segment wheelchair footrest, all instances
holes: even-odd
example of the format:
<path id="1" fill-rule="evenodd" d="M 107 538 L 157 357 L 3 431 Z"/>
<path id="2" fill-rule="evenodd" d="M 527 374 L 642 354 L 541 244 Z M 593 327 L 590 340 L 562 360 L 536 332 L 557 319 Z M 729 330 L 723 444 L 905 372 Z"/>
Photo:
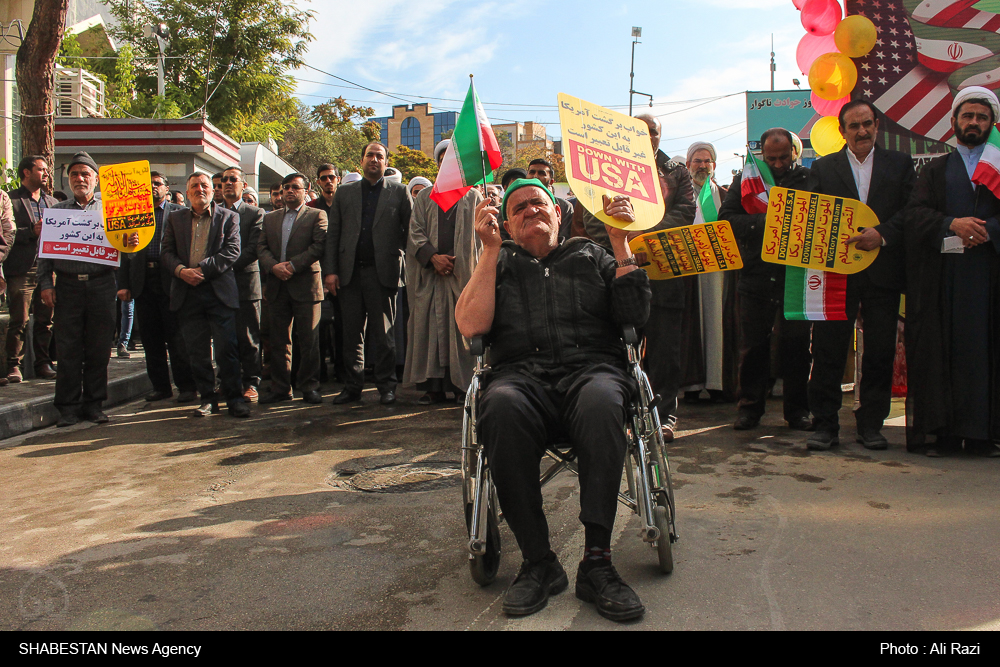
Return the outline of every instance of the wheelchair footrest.
<path id="1" fill-rule="evenodd" d="M 639 535 L 644 542 L 651 543 L 658 541 L 660 538 L 660 530 L 655 526 L 646 526 L 639 530 Z"/>

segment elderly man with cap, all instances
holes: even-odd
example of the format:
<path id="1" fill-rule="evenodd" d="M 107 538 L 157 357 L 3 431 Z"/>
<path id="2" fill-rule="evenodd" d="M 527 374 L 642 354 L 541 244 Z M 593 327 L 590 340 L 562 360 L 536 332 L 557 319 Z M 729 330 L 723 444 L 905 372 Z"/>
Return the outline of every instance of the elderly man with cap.
<path id="1" fill-rule="evenodd" d="M 101 409 L 103 401 L 107 399 L 109 348 L 116 326 L 116 299 L 117 287 L 113 268 L 107 265 L 77 260 L 39 258 L 37 276 L 42 301 L 54 310 L 54 333 L 59 354 L 54 403 L 60 414 L 57 426 L 69 426 L 77 423 L 81 417 L 95 423 L 107 423 L 108 417 Z M 101 211 L 101 201 L 95 197 L 98 180 L 98 166 L 87 152 L 76 153 L 66 167 L 74 197 L 51 208 L 87 211 Z"/>
<path id="2" fill-rule="evenodd" d="M 700 377 L 698 382 L 683 388 L 686 402 L 697 402 L 702 390 L 706 390 L 713 402 L 733 401 L 735 397 L 739 350 L 738 331 L 738 314 L 736 310 L 736 294 L 737 272 L 729 271 L 704 274 L 685 281 L 688 288 L 685 306 L 685 328 L 690 332 L 684 339 L 688 347 L 685 351 L 689 358 L 696 357 Z M 685 165 L 691 175 L 697 206 L 695 222 L 714 221 L 728 190 L 725 186 L 721 186 L 715 181 L 716 148 L 710 143 L 699 141 L 688 147 Z M 706 204 L 711 213 L 707 213 L 702 209 Z"/>
<path id="3" fill-rule="evenodd" d="M 880 222 L 853 239 L 863 250 L 883 246 L 873 264 L 861 272 L 846 276 L 846 320 L 813 321 L 811 346 L 813 361 L 808 387 L 809 404 L 816 428 L 806 442 L 810 449 L 825 450 L 839 443 L 839 412 L 843 404 L 842 379 L 850 350 L 855 321 L 861 315 L 863 334 L 863 353 L 860 371 L 858 407 L 854 411 L 857 428 L 856 440 L 867 449 L 882 450 L 889 444 L 880 431 L 890 411 L 900 294 L 905 287 L 905 263 L 902 242 L 904 214 L 916 177 L 912 157 L 903 153 L 884 149 L 875 143 L 879 126 L 877 110 L 870 102 L 860 99 L 846 103 L 839 112 L 839 128 L 847 143 L 841 151 L 819 158 L 811 165 L 807 189 L 817 193 L 861 200 L 875 212 Z"/>
<path id="4" fill-rule="evenodd" d="M 612 535 L 627 441 L 622 426 L 635 385 L 625 370 L 621 326 L 642 326 L 646 321 L 650 296 L 648 277 L 636 265 L 623 230 L 607 228 L 610 252 L 584 238 L 560 239 L 560 211 L 552 193 L 536 179 L 513 181 L 498 208 L 491 199 L 477 205 L 475 228 L 483 246 L 479 262 L 456 306 L 458 329 L 466 336 L 488 335 L 492 370 L 480 400 L 479 433 L 484 445 L 499 500 L 524 559 L 517 577 L 504 595 L 503 610 L 510 615 L 529 615 L 542 609 L 550 596 L 566 589 L 569 580 L 550 544 L 539 479 L 539 462 L 549 438 L 567 435 L 577 454 L 581 487 L 580 500 L 585 547 L 576 578 L 576 597 L 596 604 L 598 613 L 617 622 L 635 619 L 645 612 L 640 599 L 616 572 L 611 559 Z M 604 212 L 623 223 L 635 220 L 630 199 L 619 195 L 604 201 Z M 503 211 L 512 240 L 502 242 L 497 227 Z"/>
<path id="5" fill-rule="evenodd" d="M 997 190 L 972 180 L 1000 113 L 1000 105 L 993 91 L 976 86 L 960 90 L 953 103 L 952 120 L 958 150 L 930 161 L 921 171 L 910 200 L 906 227 L 903 231 L 907 267 L 906 332 L 908 449 L 915 449 L 926 435 L 937 436 L 925 451 L 928 456 L 941 456 L 965 446 L 968 452 L 987 457 L 1000 456 L 996 443 L 1000 440 L 1000 213 Z"/>
<path id="6" fill-rule="evenodd" d="M 446 392 L 453 393 L 456 402 L 462 402 L 471 378 L 474 365 L 468 342 L 459 332 L 455 320 L 455 305 L 475 268 L 481 245 L 475 233 L 475 209 L 483 197 L 478 188 L 472 188 L 446 211 L 431 197 L 432 191 L 426 188 L 415 198 L 406 251 L 406 288 L 410 313 L 407 329 L 408 343 L 403 383 L 415 382 L 418 389 L 425 392 L 417 403 L 428 405 L 446 400 Z M 435 149 L 439 165 L 446 152 Z"/>

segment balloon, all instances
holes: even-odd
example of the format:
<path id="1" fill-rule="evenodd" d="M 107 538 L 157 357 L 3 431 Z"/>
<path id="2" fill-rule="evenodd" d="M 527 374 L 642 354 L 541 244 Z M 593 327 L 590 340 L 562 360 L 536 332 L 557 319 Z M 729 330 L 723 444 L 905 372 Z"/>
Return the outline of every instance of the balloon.
<path id="1" fill-rule="evenodd" d="M 802 38 L 798 44 L 796 51 L 796 62 L 802 75 L 808 75 L 811 66 L 817 57 L 825 53 L 834 52 L 838 50 L 833 35 L 814 35 L 807 33 Z"/>
<path id="2" fill-rule="evenodd" d="M 806 4 L 807 0 L 792 0 L 793 4 L 795 8 L 801 11 L 804 5 Z"/>
<path id="3" fill-rule="evenodd" d="M 815 60 L 808 75 L 810 88 L 821 98 L 832 101 L 837 100 L 850 94 L 857 81 L 857 70 L 852 60 L 841 53 L 828 53 L 820 56 Z"/>
<path id="4" fill-rule="evenodd" d="M 808 0 L 801 9 L 801 23 L 808 32 L 815 35 L 827 35 L 833 33 L 842 16 L 841 8 L 837 0 Z"/>
<path id="5" fill-rule="evenodd" d="M 876 28 L 872 21 L 863 16 L 853 15 L 845 18 L 837 26 L 834 33 L 836 46 L 840 52 L 852 58 L 858 58 L 866 56 L 874 46 L 878 37 Z"/>
<path id="6" fill-rule="evenodd" d="M 811 101 L 815 112 L 822 116 L 838 116 L 840 110 L 850 99 L 849 95 L 837 100 L 829 101 L 817 96 L 815 92 L 811 92 Z"/>
<path id="7" fill-rule="evenodd" d="M 813 125 L 810 134 L 810 138 L 813 150 L 820 156 L 826 155 L 840 150 L 846 143 L 839 130 L 839 123 L 837 118 L 833 116 L 828 116 L 820 119 Z"/>

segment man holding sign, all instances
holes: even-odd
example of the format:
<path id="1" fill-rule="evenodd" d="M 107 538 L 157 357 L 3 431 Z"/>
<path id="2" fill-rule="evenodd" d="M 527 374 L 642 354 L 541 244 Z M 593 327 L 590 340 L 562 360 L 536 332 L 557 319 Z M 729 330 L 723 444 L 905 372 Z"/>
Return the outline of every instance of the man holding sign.
<path id="1" fill-rule="evenodd" d="M 109 247 L 103 262 L 95 261 L 95 253 L 76 255 L 77 244 L 63 243 L 73 246 L 66 259 L 53 259 L 47 250 L 60 251 L 60 244 L 47 242 L 43 228 L 42 246 L 37 271 L 38 283 L 43 303 L 54 310 L 54 333 L 59 354 L 54 403 L 61 415 L 56 425 L 62 427 L 77 424 L 81 417 L 95 423 L 106 423 L 109 417 L 100 409 L 107 395 L 110 348 L 116 325 L 116 283 L 113 266 L 119 264 L 117 251 Z M 94 197 L 98 179 L 98 166 L 87 152 L 81 152 L 74 155 L 67 168 L 73 198 L 54 205 L 51 210 L 96 211 L 100 221 L 101 202 Z"/>

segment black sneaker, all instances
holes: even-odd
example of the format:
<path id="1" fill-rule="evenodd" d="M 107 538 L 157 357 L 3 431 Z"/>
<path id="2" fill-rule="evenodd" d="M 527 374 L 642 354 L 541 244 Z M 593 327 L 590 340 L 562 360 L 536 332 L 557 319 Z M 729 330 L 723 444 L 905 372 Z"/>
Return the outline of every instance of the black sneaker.
<path id="1" fill-rule="evenodd" d="M 518 574 L 504 595 L 503 610 L 507 615 L 518 616 L 529 615 L 538 612 L 546 606 L 549 596 L 560 593 L 568 587 L 568 578 L 563 568 L 556 559 L 539 561 L 533 564 L 524 560 Z"/>
<path id="2" fill-rule="evenodd" d="M 886 450 L 888 447 L 888 442 L 884 435 L 877 429 L 871 428 L 859 428 L 856 439 L 858 443 L 863 445 L 864 448 L 871 450 Z"/>
<path id="3" fill-rule="evenodd" d="M 744 413 L 740 413 L 736 421 L 733 426 L 734 430 L 749 430 L 758 426 L 759 422 L 759 418 L 749 414 Z"/>
<path id="4" fill-rule="evenodd" d="M 817 430 L 808 437 L 807 442 L 807 449 L 814 451 L 826 451 L 831 449 L 831 447 L 839 445 L 839 437 L 837 433 L 827 431 Z"/>
<path id="5" fill-rule="evenodd" d="M 579 565 L 576 583 L 576 597 L 586 602 L 596 603 L 598 614 L 615 621 L 626 621 L 641 617 L 645 610 L 638 596 L 623 580 L 611 563 L 607 563 L 584 570 L 584 562 Z"/>

